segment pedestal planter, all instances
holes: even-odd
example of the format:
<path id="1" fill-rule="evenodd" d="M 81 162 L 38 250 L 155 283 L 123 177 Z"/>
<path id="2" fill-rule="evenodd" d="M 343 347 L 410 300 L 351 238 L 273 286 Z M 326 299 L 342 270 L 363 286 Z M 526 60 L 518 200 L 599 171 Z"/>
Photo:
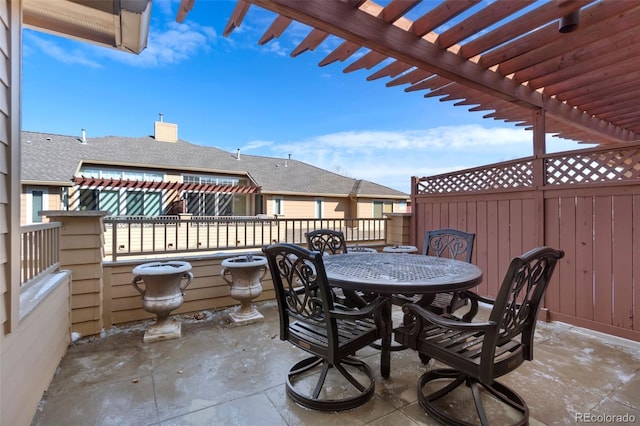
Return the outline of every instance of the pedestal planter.
<path id="1" fill-rule="evenodd" d="M 256 310 L 251 301 L 262 293 L 262 285 L 261 280 L 265 276 L 267 269 L 266 265 L 268 260 L 263 256 L 242 255 L 223 260 L 221 264 L 223 268 L 221 272 L 221 277 L 230 285 L 230 296 L 235 299 L 241 302 L 241 304 L 236 311 L 230 314 L 230 318 L 233 324 L 242 325 L 258 321 L 264 319 L 263 315 Z M 231 280 L 226 276 L 231 275 Z"/>
<path id="2" fill-rule="evenodd" d="M 157 315 L 157 321 L 147 329 L 144 335 L 143 342 L 149 342 L 181 337 L 181 323 L 169 318 L 170 312 L 180 307 L 183 302 L 184 289 L 193 281 L 193 275 L 190 271 L 192 267 L 190 263 L 179 261 L 170 261 L 166 262 L 154 262 L 138 265 L 133 270 L 134 277 L 131 285 L 142 295 L 142 305 L 146 311 Z M 144 288 L 140 287 L 141 283 Z"/>

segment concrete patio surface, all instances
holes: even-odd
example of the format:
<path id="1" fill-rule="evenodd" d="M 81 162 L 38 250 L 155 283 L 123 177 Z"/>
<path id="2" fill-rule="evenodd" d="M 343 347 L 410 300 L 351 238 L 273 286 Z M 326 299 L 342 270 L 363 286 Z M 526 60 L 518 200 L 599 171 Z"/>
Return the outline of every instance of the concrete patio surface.
<path id="1" fill-rule="evenodd" d="M 286 396 L 285 375 L 293 364 L 306 356 L 304 352 L 279 339 L 279 325 L 275 300 L 255 305 L 265 318 L 262 322 L 232 327 L 227 316 L 234 308 L 176 316 L 182 323 L 182 338 L 145 344 L 142 340 L 148 321 L 127 324 L 105 331 L 104 336 L 80 339 L 70 347 L 42 400 L 38 411 L 32 422 L 32 426 L 77 425 L 430 425 L 437 423 L 425 414 L 417 402 L 417 379 L 427 368 L 433 368 L 434 360 L 424 366 L 412 350 L 392 352 L 390 378 L 385 380 L 379 375 L 379 351 L 368 347 L 357 354 L 369 364 L 376 373 L 376 393 L 371 401 L 354 410 L 336 413 L 317 412 L 298 406 Z M 625 419 L 640 424 L 640 344 L 559 323 L 538 323 L 533 362 L 528 362 L 501 379 L 524 397 L 530 408 L 530 424 L 564 425 L 586 423 L 595 420 L 600 424 L 622 423 Z M 473 411 L 463 395 L 455 404 Z M 396 319 L 402 313 L 393 311 Z"/>

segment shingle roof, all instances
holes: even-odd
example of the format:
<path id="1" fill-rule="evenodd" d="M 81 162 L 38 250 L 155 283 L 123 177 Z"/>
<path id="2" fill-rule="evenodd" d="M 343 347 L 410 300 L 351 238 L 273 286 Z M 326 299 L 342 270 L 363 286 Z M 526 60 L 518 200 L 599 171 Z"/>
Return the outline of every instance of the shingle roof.
<path id="1" fill-rule="evenodd" d="M 266 193 L 324 195 L 355 195 L 362 197 L 408 198 L 408 194 L 365 180 L 358 180 L 333 173 L 297 160 L 240 154 L 239 161 L 235 154 L 213 147 L 197 145 L 181 140 L 175 143 L 157 141 L 152 136 L 138 137 L 125 137 L 111 136 L 87 138 L 85 143 L 75 136 L 22 131 L 22 181 L 58 184 L 70 184 L 82 164 L 98 164 L 208 173 L 247 175 Z"/>

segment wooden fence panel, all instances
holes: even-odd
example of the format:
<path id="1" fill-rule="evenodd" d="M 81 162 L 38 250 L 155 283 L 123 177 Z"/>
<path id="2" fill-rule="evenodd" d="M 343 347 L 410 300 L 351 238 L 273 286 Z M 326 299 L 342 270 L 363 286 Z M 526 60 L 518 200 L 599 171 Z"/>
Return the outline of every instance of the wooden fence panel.
<path id="1" fill-rule="evenodd" d="M 562 263 L 563 267 L 558 269 L 561 284 L 560 291 L 560 312 L 573 316 L 575 316 L 576 281 L 575 270 L 576 261 L 575 244 L 575 213 L 575 197 L 561 197 L 559 205 L 559 217 L 560 230 L 559 247 L 563 249 L 565 253 Z"/>
<path id="2" fill-rule="evenodd" d="M 488 220 L 487 201 L 481 200 L 476 203 L 476 230 L 474 256 L 474 263 L 484 271 L 483 281 L 477 289 L 478 293 L 483 294 L 488 294 L 488 279 L 487 275 L 489 258 L 489 245 L 488 230 L 487 226 Z"/>
<path id="3" fill-rule="evenodd" d="M 633 228 L 632 232 L 633 238 L 633 247 L 632 264 L 634 281 L 633 310 L 633 322 L 632 326 L 633 330 L 640 330 L 640 251 L 640 219 L 636 219 L 640 213 L 640 195 L 635 194 L 633 198 L 633 213 L 636 218 L 634 223 L 632 224 Z"/>
<path id="4" fill-rule="evenodd" d="M 473 261 L 484 271 L 484 282 L 475 290 L 484 295 L 495 296 L 511 258 L 541 244 L 563 249 L 566 255 L 558 265 L 544 302 L 550 318 L 640 341 L 640 167 L 640 143 L 550 154 L 541 156 L 542 162 L 522 159 L 415 180 L 412 188 L 413 216 L 413 229 L 420 229 L 422 235 L 426 229 L 450 226 L 476 233 Z M 544 175 L 544 186 L 534 186 L 531 176 Z"/>
<path id="5" fill-rule="evenodd" d="M 544 240 L 546 245 L 556 248 L 560 248 L 560 227 L 558 211 L 559 212 L 559 199 L 549 199 L 544 202 L 545 218 L 545 235 Z M 560 311 L 560 289 L 563 284 L 560 280 L 559 273 L 555 273 L 552 281 L 549 285 L 548 289 L 545 295 L 545 307 L 552 311 Z"/>
<path id="6" fill-rule="evenodd" d="M 576 285 L 576 315 L 589 320 L 594 320 L 594 300 L 593 296 L 594 292 L 593 243 L 593 198 L 582 196 L 576 198 L 576 258 L 581 260 L 575 265 Z"/>
<path id="7" fill-rule="evenodd" d="M 633 251 L 632 233 L 633 219 L 633 197 L 630 195 L 616 195 L 613 199 L 613 239 L 614 249 L 612 253 L 613 257 L 613 283 L 614 287 L 613 300 L 613 326 L 628 329 L 632 329 L 633 295 L 632 257 Z"/>
<path id="8" fill-rule="evenodd" d="M 594 313 L 594 318 L 596 322 L 607 324 L 612 324 L 612 275 L 613 277 L 612 263 L 612 200 L 610 196 L 597 196 L 594 200 L 595 207 L 594 222 L 595 251 L 594 256 L 595 278 L 594 299 L 597 303 L 597 308 Z"/>

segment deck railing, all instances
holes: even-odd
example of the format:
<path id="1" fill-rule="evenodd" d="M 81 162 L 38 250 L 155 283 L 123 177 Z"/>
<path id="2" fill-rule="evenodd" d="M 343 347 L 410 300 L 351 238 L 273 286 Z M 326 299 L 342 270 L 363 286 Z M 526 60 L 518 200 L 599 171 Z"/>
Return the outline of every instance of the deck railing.
<path id="1" fill-rule="evenodd" d="M 368 243 L 384 243 L 386 235 L 386 218 L 307 219 L 248 216 L 185 217 L 175 216 L 162 216 L 153 218 L 141 217 L 112 217 L 104 218 L 106 227 L 105 238 L 105 254 L 114 261 L 123 256 L 136 257 L 163 254 L 174 254 L 251 249 L 259 248 L 264 245 L 279 242 L 298 244 L 306 244 L 304 233 L 317 229 L 330 229 L 344 231 L 346 241 L 351 244 Z"/>
<path id="2" fill-rule="evenodd" d="M 46 223 L 21 226 L 21 285 L 24 289 L 51 272 L 60 268 L 60 232 L 61 224 L 57 222 Z"/>

